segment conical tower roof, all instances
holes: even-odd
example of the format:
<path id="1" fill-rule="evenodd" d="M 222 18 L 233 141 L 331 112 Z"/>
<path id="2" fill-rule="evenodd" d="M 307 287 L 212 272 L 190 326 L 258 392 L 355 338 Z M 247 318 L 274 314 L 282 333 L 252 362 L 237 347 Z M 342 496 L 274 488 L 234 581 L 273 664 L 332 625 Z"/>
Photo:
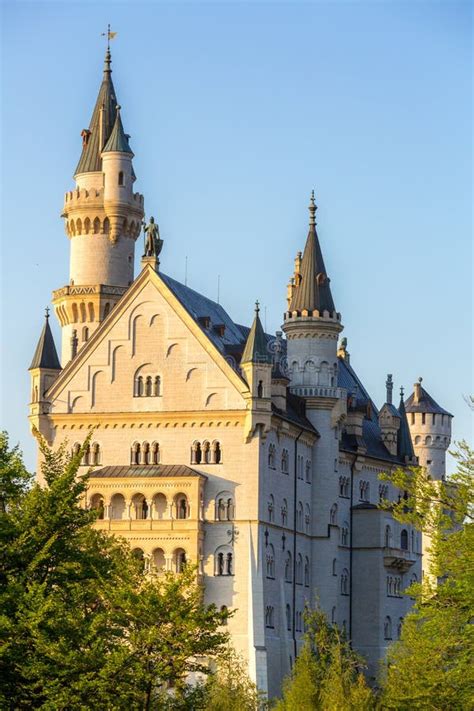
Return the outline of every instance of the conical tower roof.
<path id="1" fill-rule="evenodd" d="M 43 368 L 47 369 L 60 370 L 61 368 L 49 323 L 49 309 L 46 308 L 45 321 L 32 361 L 29 370 L 37 368 Z"/>
<path id="2" fill-rule="evenodd" d="M 400 426 L 398 431 L 397 444 L 397 455 L 403 459 L 411 459 L 415 458 L 415 455 L 406 413 L 403 397 L 403 388 L 401 388 L 401 397 L 398 409 L 400 417 Z"/>
<path id="3" fill-rule="evenodd" d="M 309 207 L 310 214 L 309 229 L 300 269 L 300 281 L 295 286 L 291 302 L 288 311 L 300 311 L 306 310 L 310 313 L 315 310 L 322 312 L 326 310 L 330 313 L 336 311 L 330 288 L 330 280 L 327 275 L 316 229 L 315 213 L 317 209 L 313 190 Z"/>
<path id="4" fill-rule="evenodd" d="M 111 76 L 111 51 L 107 49 L 104 66 L 103 78 L 90 123 L 88 131 L 83 131 L 83 150 L 74 175 L 87 172 L 96 172 L 102 170 L 101 153 L 112 132 L 116 118 L 116 112 L 117 100 Z"/>
<path id="5" fill-rule="evenodd" d="M 259 305 L 256 301 L 255 315 L 253 323 L 249 333 L 247 339 L 240 363 L 254 362 L 252 363 L 270 363 L 271 360 L 267 345 L 267 341 L 259 316 Z"/>
<path id="6" fill-rule="evenodd" d="M 133 154 L 130 148 L 128 140 L 129 136 L 124 131 L 120 111 L 121 107 L 117 104 L 116 109 L 116 119 L 110 136 L 102 152 L 119 152 Z"/>

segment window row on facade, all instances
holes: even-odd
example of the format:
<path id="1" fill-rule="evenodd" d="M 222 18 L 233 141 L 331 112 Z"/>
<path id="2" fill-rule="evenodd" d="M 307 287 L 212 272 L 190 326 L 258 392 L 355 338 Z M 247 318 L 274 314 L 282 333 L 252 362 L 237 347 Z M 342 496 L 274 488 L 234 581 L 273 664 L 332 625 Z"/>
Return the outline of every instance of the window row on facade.
<path id="1" fill-rule="evenodd" d="M 393 638 L 392 623 L 391 616 L 386 616 L 384 622 L 384 640 L 392 640 Z M 397 628 L 397 639 L 400 639 L 403 623 L 404 617 L 399 617 Z"/>
<path id="2" fill-rule="evenodd" d="M 99 443 L 95 442 L 87 445 L 82 457 L 81 461 L 81 465 L 90 466 L 96 466 L 101 464 L 101 448 Z M 73 446 L 72 451 L 72 456 L 77 456 L 81 449 L 82 445 L 76 442 Z"/>
<path id="3" fill-rule="evenodd" d="M 134 392 L 133 390 L 134 397 L 158 397 L 162 395 L 161 388 L 162 387 L 161 378 L 159 375 L 141 375 L 136 376 L 134 380 Z"/>
<path id="4" fill-rule="evenodd" d="M 310 459 L 306 459 L 301 455 L 297 455 L 296 467 L 297 479 L 304 480 L 308 483 L 311 483 L 311 471 L 312 467 Z M 280 471 L 285 474 L 289 474 L 290 470 L 289 450 L 283 447 L 280 458 Z M 276 446 L 270 442 L 268 450 L 268 458 L 267 460 L 269 468 L 275 470 L 277 469 L 277 455 Z"/>
<path id="5" fill-rule="evenodd" d="M 121 492 L 113 494 L 107 503 L 102 493 L 94 493 L 91 497 L 89 503 L 90 507 L 98 512 L 98 519 L 123 520 L 123 519 L 140 520 L 152 519 L 156 520 L 167 519 L 186 519 L 190 517 L 191 509 L 187 496 L 182 493 L 177 493 L 169 503 L 164 493 L 158 493 L 148 500 L 143 493 L 136 493 L 127 501 Z"/>
<path id="6" fill-rule="evenodd" d="M 408 551 L 417 552 L 417 536 L 414 530 L 411 531 L 411 548 L 410 545 L 410 537 L 407 529 L 403 529 L 400 531 L 399 538 L 395 537 L 392 531 L 392 527 L 388 524 L 385 526 L 384 541 L 384 546 L 388 548 L 399 548 Z"/>
<path id="7" fill-rule="evenodd" d="M 274 629 L 276 625 L 275 620 L 275 610 L 273 605 L 267 605 L 265 611 L 265 625 L 267 628 Z M 295 616 L 295 631 L 300 632 L 304 631 L 304 615 L 302 611 L 296 611 Z M 285 607 L 285 617 L 286 627 L 288 631 L 292 631 L 292 610 L 291 606 L 288 602 Z"/>
<path id="8" fill-rule="evenodd" d="M 435 425 L 439 423 L 444 426 L 445 420 L 448 416 L 443 414 L 437 413 L 419 413 L 411 412 L 411 423 L 412 425 L 416 424 L 416 418 L 421 418 L 421 424 L 424 425 L 428 424 Z"/>
<path id="9" fill-rule="evenodd" d="M 293 573 L 295 576 L 295 583 L 309 587 L 310 583 L 310 565 L 309 558 L 305 555 L 304 560 L 302 555 L 298 554 L 296 558 L 296 563 L 293 569 L 293 558 L 291 552 L 287 551 L 285 556 L 284 565 L 284 580 L 289 583 L 293 582 Z M 266 564 L 266 577 L 272 579 L 276 579 L 276 566 L 275 551 L 272 543 L 266 546 L 265 558 Z"/>
<path id="10" fill-rule="evenodd" d="M 297 505 L 296 518 L 296 530 L 300 532 L 310 533 L 311 527 L 311 510 L 309 504 L 304 505 L 300 500 Z M 267 503 L 267 518 L 270 523 L 275 523 L 275 508 L 276 510 L 274 496 L 270 493 Z M 286 499 L 283 499 L 280 509 L 280 518 L 282 527 L 288 525 L 288 504 Z"/>
<path id="11" fill-rule="evenodd" d="M 219 441 L 214 440 L 213 442 L 206 441 L 202 442 L 196 441 L 192 444 L 191 451 L 191 464 L 222 464 L 222 449 Z"/>

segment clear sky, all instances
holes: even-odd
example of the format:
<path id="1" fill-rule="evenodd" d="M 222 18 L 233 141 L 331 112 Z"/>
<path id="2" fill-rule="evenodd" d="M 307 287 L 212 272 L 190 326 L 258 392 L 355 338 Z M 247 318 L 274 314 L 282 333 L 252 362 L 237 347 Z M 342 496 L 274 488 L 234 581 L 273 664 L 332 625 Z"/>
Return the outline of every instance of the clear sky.
<path id="1" fill-rule="evenodd" d="M 305 245 L 310 190 L 316 189 L 319 234 L 337 308 L 342 313 L 351 361 L 378 406 L 384 402 L 386 372 L 409 391 L 418 375 L 436 400 L 454 414 L 454 437 L 471 439 L 470 415 L 462 395 L 472 392 L 472 5 L 468 2 L 219 2 L 2 2 L 2 8 L 2 414 L 2 425 L 23 448 L 28 466 L 34 468 L 34 446 L 28 430 L 29 366 L 52 292 L 68 282 L 69 246 L 60 217 L 64 192 L 73 187 L 72 175 L 81 151 L 80 131 L 88 125 L 101 79 L 106 23 L 119 33 L 112 44 L 114 81 L 126 130 L 131 136 L 138 190 L 145 195 L 146 212 L 158 218 L 164 242 L 162 270 L 182 281 L 188 256 L 188 285 L 215 299 L 219 274 L 221 302 L 237 322 L 250 323 L 256 297 L 266 309 L 267 331 L 280 328 L 295 253 Z M 60 331 L 52 317 L 57 345 Z"/>

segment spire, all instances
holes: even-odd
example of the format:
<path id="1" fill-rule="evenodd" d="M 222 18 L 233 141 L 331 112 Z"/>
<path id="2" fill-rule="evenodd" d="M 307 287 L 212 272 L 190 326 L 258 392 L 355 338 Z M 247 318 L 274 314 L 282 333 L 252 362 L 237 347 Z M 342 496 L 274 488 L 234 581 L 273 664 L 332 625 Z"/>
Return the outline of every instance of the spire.
<path id="1" fill-rule="evenodd" d="M 415 457 L 410 431 L 407 418 L 403 396 L 404 394 L 403 386 L 400 390 L 400 403 L 398 410 L 400 417 L 400 425 L 397 440 L 397 455 L 404 460 L 414 459 Z"/>
<path id="2" fill-rule="evenodd" d="M 392 374 L 388 374 L 387 376 L 386 385 L 386 401 L 388 404 L 392 404 L 393 382 L 393 378 Z"/>
<path id="3" fill-rule="evenodd" d="M 120 112 L 122 106 L 118 105 L 116 107 L 116 116 L 113 128 L 109 138 L 102 152 L 111 152 L 115 151 L 125 153 L 133 154 L 130 148 L 128 141 L 129 136 L 124 133 Z"/>
<path id="4" fill-rule="evenodd" d="M 29 370 L 37 368 L 42 368 L 56 370 L 60 370 L 61 368 L 49 323 L 49 308 L 46 308 L 45 313 L 45 321 L 32 361 Z"/>
<path id="5" fill-rule="evenodd" d="M 74 175 L 89 172 L 99 172 L 102 168 L 101 153 L 111 134 L 116 118 L 116 111 L 117 101 L 111 75 L 111 50 L 107 47 L 104 64 L 103 77 L 99 92 L 88 129 L 82 130 L 83 146 L 82 153 Z"/>
<path id="6" fill-rule="evenodd" d="M 247 338 L 243 354 L 242 353 L 241 363 L 251 362 L 254 363 L 271 363 L 271 360 L 267 345 L 267 341 L 259 316 L 259 302 L 257 301 L 255 305 L 255 315 L 253 323 Z"/>
<path id="7" fill-rule="evenodd" d="M 326 310 L 330 313 L 334 312 L 335 308 L 330 289 L 330 281 L 327 275 L 317 234 L 315 217 L 317 208 L 313 190 L 311 196 L 309 207 L 310 216 L 309 221 L 309 230 L 301 264 L 299 279 L 296 284 L 288 311 L 300 311 L 307 310 L 310 314 L 315 310 L 322 312 Z"/>

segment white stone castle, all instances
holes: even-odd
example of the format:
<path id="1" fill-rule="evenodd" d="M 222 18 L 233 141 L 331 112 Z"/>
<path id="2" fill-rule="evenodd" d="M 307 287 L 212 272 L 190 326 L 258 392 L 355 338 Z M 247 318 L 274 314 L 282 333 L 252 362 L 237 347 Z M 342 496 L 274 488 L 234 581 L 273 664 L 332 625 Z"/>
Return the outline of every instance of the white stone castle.
<path id="1" fill-rule="evenodd" d="M 63 215 L 71 252 L 69 283 L 53 293 L 53 305 L 62 329 L 61 362 L 58 357 L 47 317 L 31 366 L 30 420 L 54 448 L 66 440 L 76 452 L 92 427 L 93 437 L 82 466 L 92 471 L 86 505 L 98 509 L 97 527 L 126 538 L 148 572 L 179 571 L 187 561 L 197 564 L 207 602 L 236 611 L 227 624 L 234 644 L 247 660 L 251 677 L 271 696 L 276 695 L 301 646 L 305 603 L 318 601 L 331 621 L 343 628 L 357 650 L 367 659 L 369 677 L 374 678 L 389 643 L 397 637 L 412 600 L 402 593 L 411 582 L 421 578 L 423 545 L 419 532 L 395 522 L 389 513 L 377 507 L 380 499 L 394 499 L 399 493 L 378 476 L 419 462 L 433 479 L 444 479 L 452 416 L 434 401 L 418 381 L 408 401 L 392 404 L 392 376 L 388 375 L 386 402 L 379 411 L 351 365 L 345 339 L 337 346 L 343 326 L 335 305 L 316 229 L 314 196 L 309 205 L 309 229 L 303 254 L 298 252 L 288 290 L 282 333 L 264 334 L 257 307 L 251 328 L 235 323 L 223 307 L 162 272 L 158 257 L 162 244 L 155 224 L 147 225 L 147 246 L 140 274 L 133 279 L 134 250 L 144 215 L 144 198 L 134 190 L 133 154 L 123 127 L 111 73 L 111 56 L 107 50 L 102 83 L 89 128 L 82 131 L 82 153 L 74 176 L 75 188 L 66 193 Z"/>

